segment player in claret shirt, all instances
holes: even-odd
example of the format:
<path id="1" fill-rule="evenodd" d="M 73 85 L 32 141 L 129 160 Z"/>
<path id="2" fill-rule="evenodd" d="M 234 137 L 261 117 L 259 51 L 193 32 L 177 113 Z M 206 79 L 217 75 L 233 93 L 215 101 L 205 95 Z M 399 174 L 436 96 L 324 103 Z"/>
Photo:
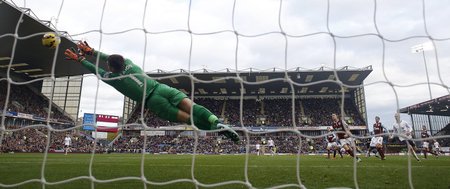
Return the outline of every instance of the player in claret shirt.
<path id="1" fill-rule="evenodd" d="M 149 78 L 143 70 L 129 59 L 117 54 L 109 55 L 93 49 L 85 42 L 80 42 L 77 44 L 78 50 L 73 49 L 66 49 L 65 52 L 66 59 L 78 62 L 94 74 L 98 74 L 102 81 L 113 87 L 124 95 L 135 101 L 145 103 L 145 107 L 154 113 L 159 117 L 166 120 L 191 124 L 191 115 L 192 113 L 194 125 L 203 130 L 224 130 L 218 133 L 236 142 L 240 140 L 237 133 L 227 125 L 220 123 L 218 117 L 202 106 L 194 103 L 185 94 L 178 90 Z M 96 56 L 102 61 L 106 61 L 108 66 L 109 71 L 106 71 L 85 59 L 86 55 Z"/>
<path id="2" fill-rule="evenodd" d="M 427 153 L 430 153 L 436 156 L 438 155 L 434 152 L 430 150 L 430 146 L 429 142 L 427 138 L 431 137 L 430 136 L 429 132 L 427 130 L 425 125 L 423 125 L 422 128 L 421 134 L 421 138 L 424 139 L 422 145 L 424 156 L 425 159 L 427 159 Z"/>
<path id="3" fill-rule="evenodd" d="M 357 162 L 360 162 L 361 160 L 360 158 L 355 155 L 353 150 L 352 149 L 351 145 L 352 143 L 352 138 L 346 133 L 349 132 L 350 132 L 347 125 L 335 114 L 333 112 L 332 116 L 333 124 L 332 126 L 334 130 L 339 132 L 340 133 L 336 133 L 340 144 L 350 156 L 355 157 L 356 157 Z"/>
<path id="4" fill-rule="evenodd" d="M 381 157 L 381 160 L 385 160 L 385 157 L 383 143 L 383 136 L 373 136 L 371 142 L 371 147 L 373 143 Z M 375 118 L 375 122 L 373 125 L 373 130 L 375 135 L 379 135 L 383 134 L 387 130 L 380 121 L 380 119 L 377 115 Z"/>
<path id="5" fill-rule="evenodd" d="M 343 158 L 343 156 L 340 150 L 340 146 L 337 143 L 337 138 L 335 134 L 333 133 L 332 132 L 332 128 L 330 127 L 328 127 L 328 132 L 330 133 L 326 136 L 327 146 L 328 147 L 326 147 L 328 155 L 327 158 L 330 159 L 330 154 L 332 150 L 333 152 L 333 160 L 336 156 L 336 152 L 338 152 L 341 158 Z"/>

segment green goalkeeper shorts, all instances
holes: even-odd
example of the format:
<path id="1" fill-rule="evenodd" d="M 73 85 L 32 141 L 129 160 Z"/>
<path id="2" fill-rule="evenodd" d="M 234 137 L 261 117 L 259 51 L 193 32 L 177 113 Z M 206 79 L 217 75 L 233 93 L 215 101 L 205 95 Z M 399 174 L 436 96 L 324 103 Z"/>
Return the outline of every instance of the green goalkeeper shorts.
<path id="1" fill-rule="evenodd" d="M 184 93 L 176 89 L 171 87 L 164 84 L 158 84 L 155 88 L 151 94 L 146 101 L 146 108 L 150 109 L 154 113 L 159 117 L 166 120 L 173 121 L 177 121 L 177 115 L 179 110 L 178 105 L 183 99 L 188 97 Z"/>

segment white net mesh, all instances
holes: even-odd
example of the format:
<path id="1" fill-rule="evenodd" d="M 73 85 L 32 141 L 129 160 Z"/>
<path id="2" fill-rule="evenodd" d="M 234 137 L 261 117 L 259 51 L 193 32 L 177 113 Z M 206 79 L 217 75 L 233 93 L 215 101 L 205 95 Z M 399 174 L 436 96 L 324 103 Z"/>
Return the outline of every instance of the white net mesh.
<path id="1" fill-rule="evenodd" d="M 240 83 L 241 91 L 245 91 L 244 85 L 259 85 L 271 82 L 281 81 L 289 84 L 291 96 L 283 111 L 289 113 L 290 123 L 288 127 L 281 127 L 275 131 L 257 132 L 246 126 L 245 114 L 246 110 L 244 92 L 239 96 L 238 127 L 233 127 L 242 134 L 245 155 L 243 180 L 223 180 L 213 183 L 202 182 L 198 179 L 196 166 L 200 134 L 199 130 L 195 130 L 189 178 L 158 181 L 149 179 L 145 166 L 148 154 L 141 150 L 139 175 L 104 179 L 96 178 L 94 171 L 95 157 L 99 149 L 97 138 L 86 149 L 91 152 L 87 174 L 56 181 L 47 181 L 48 170 L 48 152 L 53 144 L 63 140 L 64 133 L 78 129 L 83 126 L 61 129 L 50 123 L 57 118 L 51 110 L 56 107 L 49 101 L 44 115 L 46 124 L 34 124 L 28 121 L 25 127 L 7 127 L 6 119 L 9 105 L 14 103 L 12 89 L 41 80 L 19 81 L 12 78 L 14 54 L 2 61 L 10 62 L 0 69 L 6 69 L 5 74 L 0 80 L 7 83 L 1 96 L 4 103 L 1 126 L 0 146 L 7 147 L 11 132 L 19 134 L 33 128 L 39 141 L 45 141 L 41 147 L 44 155 L 40 165 L 41 177 L 13 183 L 6 183 L 0 179 L 0 187 L 11 188 L 37 182 L 42 184 L 42 188 L 85 179 L 90 181 L 90 187 L 95 188 L 97 183 L 109 183 L 119 181 L 141 181 L 144 188 L 151 186 L 164 186 L 176 183 L 192 183 L 196 188 L 226 186 L 234 183 L 249 188 L 255 188 L 249 176 L 249 158 L 254 145 L 252 137 L 265 135 L 269 133 L 290 133 L 296 153 L 295 174 L 297 182 L 269 186 L 269 188 L 308 188 L 302 181 L 301 149 L 305 139 L 322 139 L 328 134 L 307 135 L 299 131 L 297 122 L 300 109 L 299 98 L 293 89 L 299 87 L 306 87 L 324 83 L 334 83 L 341 87 L 340 109 L 337 113 L 344 117 L 346 89 L 365 88 L 369 122 L 371 117 L 378 115 L 384 119 L 387 126 L 394 122 L 394 113 L 404 106 L 450 94 L 449 81 L 445 71 L 449 70 L 449 27 L 444 24 L 450 13 L 447 2 L 403 1 L 397 2 L 375 1 L 257 1 L 206 1 L 194 0 L 181 3 L 176 1 L 147 1 L 127 3 L 113 1 L 95 2 L 63 1 L 57 4 L 40 2 L 41 6 L 25 1 L 19 6 L 35 8 L 52 20 L 55 29 L 69 29 L 72 37 L 89 39 L 95 49 L 107 52 L 117 51 L 125 56 L 129 56 L 146 71 L 158 68 L 187 70 L 193 91 L 197 83 L 210 83 L 233 80 Z M 321 70 L 332 70 L 335 77 L 305 84 L 295 82 L 287 75 L 291 68 L 317 67 Z M 344 68 L 358 69 L 371 64 L 374 70 L 363 85 L 350 85 L 338 78 L 338 72 Z M 252 67 L 272 67 L 285 73 L 285 77 L 269 79 L 248 83 L 240 70 Z M 102 90 L 105 85 L 96 77 L 84 75 L 84 83 L 94 81 L 95 85 L 85 87 L 95 90 L 90 97 L 90 107 L 95 114 L 103 106 L 100 99 L 107 93 Z M 197 78 L 192 74 L 200 69 L 220 69 L 229 67 L 236 71 L 236 75 L 208 81 Z M 164 130 L 147 124 L 145 109 L 141 107 L 139 121 L 146 132 Z M 21 36 L 17 33 L 0 34 L 0 38 L 12 37 L 15 41 L 27 39 L 44 34 L 37 33 Z M 409 188 L 414 188 L 412 158 L 408 156 L 407 168 Z M 355 158 L 352 165 L 354 186 L 359 189 L 358 164 Z M 141 149 L 148 149 L 152 144 L 148 136 L 144 135 Z M 56 52 L 53 56 L 51 79 L 56 81 L 55 75 L 56 59 Z M 351 135 L 357 139 L 367 139 L 373 136 Z M 30 15 L 29 10 L 19 8 L 25 17 Z M 447 135 L 430 137 L 434 139 L 446 139 Z M 442 124 L 448 124 L 448 118 L 443 118 Z M 177 78 L 181 75 L 172 75 L 165 78 Z M 323 117 L 329 117 L 332 112 L 327 112 Z M 78 10 L 75 17 L 71 9 Z M 17 20 L 17 27 L 21 26 L 21 20 Z M 190 98 L 195 100 L 195 94 L 191 93 Z M 10 49 L 17 49 L 14 42 Z M 8 2 L 15 6 L 19 2 Z M 412 140 L 422 142 L 421 138 Z M 79 27 L 68 27 L 75 24 Z M 411 54 L 411 50 L 419 54 Z"/>

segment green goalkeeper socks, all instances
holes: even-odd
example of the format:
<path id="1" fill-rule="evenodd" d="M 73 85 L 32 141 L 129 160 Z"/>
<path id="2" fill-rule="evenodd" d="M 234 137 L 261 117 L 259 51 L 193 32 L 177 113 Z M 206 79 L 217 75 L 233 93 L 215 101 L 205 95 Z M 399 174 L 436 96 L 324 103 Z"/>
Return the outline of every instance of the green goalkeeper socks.
<path id="1" fill-rule="evenodd" d="M 216 129 L 216 126 L 218 122 L 218 118 L 212 113 L 209 110 L 202 106 L 197 104 L 194 104 L 193 107 L 193 115 L 194 123 L 199 129 L 206 130 L 211 130 Z"/>

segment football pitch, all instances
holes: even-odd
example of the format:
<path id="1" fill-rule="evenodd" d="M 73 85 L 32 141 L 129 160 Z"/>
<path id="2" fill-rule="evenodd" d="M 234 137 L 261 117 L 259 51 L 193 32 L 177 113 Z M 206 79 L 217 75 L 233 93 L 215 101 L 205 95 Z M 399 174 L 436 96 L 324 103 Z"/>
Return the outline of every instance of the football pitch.
<path id="1" fill-rule="evenodd" d="M 195 165 L 192 170 L 192 155 L 146 155 L 141 170 L 142 154 L 96 154 L 90 166 L 91 154 L 48 154 L 44 172 L 45 181 L 52 183 L 45 186 L 46 189 L 55 188 L 92 188 L 117 188 L 144 188 L 144 184 L 141 179 L 142 171 L 150 184 L 146 184 L 147 188 L 197 188 L 192 181 L 193 176 L 199 183 L 209 185 L 225 182 L 220 186 L 216 186 L 212 188 L 249 188 L 245 183 L 245 155 L 195 155 Z M 307 188 L 321 188 L 340 187 L 355 188 L 353 172 L 353 159 L 348 157 L 331 160 L 327 159 L 323 156 L 316 156 L 300 155 L 300 176 L 302 184 Z M 298 184 L 297 173 L 297 155 L 263 156 L 250 155 L 248 161 L 247 177 L 253 188 L 266 188 L 284 185 L 288 188 L 298 188 L 290 184 Z M 374 157 L 367 158 L 362 157 L 363 161 L 357 164 L 357 182 L 360 188 L 409 188 L 408 173 L 408 161 L 406 156 L 387 156 L 387 161 L 382 161 Z M 13 188 L 42 188 L 41 180 L 41 171 L 44 154 L 0 154 L 0 184 L 13 184 L 35 179 Z M 411 159 L 412 181 L 414 188 L 443 188 L 448 189 L 450 185 L 450 157 L 438 157 L 440 158 L 430 157 L 420 162 Z M 90 173 L 97 181 L 91 183 Z M 206 188 L 199 184 L 198 188 Z M 65 179 L 70 182 L 62 183 Z M 234 183 L 227 181 L 239 181 Z"/>

